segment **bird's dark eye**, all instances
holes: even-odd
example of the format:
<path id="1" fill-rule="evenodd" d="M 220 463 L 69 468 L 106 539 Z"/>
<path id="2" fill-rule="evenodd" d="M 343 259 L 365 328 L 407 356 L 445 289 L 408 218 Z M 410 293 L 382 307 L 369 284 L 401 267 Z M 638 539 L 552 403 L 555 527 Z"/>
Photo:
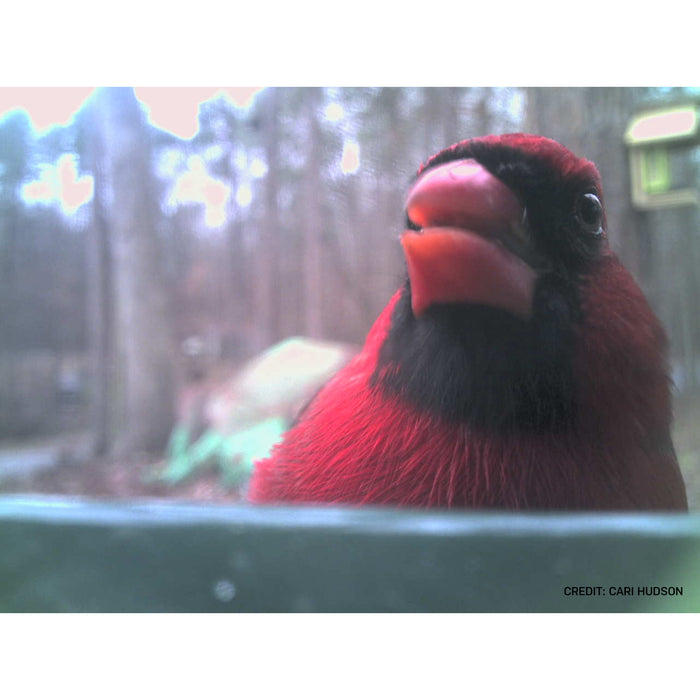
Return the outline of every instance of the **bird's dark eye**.
<path id="1" fill-rule="evenodd" d="M 588 233 L 595 235 L 601 235 L 603 232 L 603 207 L 598 197 L 592 193 L 586 193 L 578 197 L 576 204 L 576 214 L 581 224 Z"/>

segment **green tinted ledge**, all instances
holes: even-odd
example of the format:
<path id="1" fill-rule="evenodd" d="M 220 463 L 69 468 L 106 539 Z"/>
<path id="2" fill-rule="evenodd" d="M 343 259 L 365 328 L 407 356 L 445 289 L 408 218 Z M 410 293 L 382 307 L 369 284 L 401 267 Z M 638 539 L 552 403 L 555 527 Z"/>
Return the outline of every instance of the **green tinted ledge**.
<path id="1" fill-rule="evenodd" d="M 51 497 L 7 496 L 0 498 L 0 612 L 700 612 L 700 515 L 671 514 L 526 513 L 406 510 L 379 508 L 229 506 L 165 502 L 102 502 Z"/>

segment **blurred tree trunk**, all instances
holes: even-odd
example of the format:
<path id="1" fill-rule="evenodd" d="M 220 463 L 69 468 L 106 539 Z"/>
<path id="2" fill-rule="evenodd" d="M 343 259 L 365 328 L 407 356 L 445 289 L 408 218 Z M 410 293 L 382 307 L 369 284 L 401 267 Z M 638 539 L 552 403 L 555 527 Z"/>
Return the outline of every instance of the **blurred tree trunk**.
<path id="1" fill-rule="evenodd" d="M 449 87 L 441 89 L 443 108 L 442 122 L 443 126 L 443 148 L 458 142 L 465 138 L 460 131 L 460 101 L 462 88 Z"/>
<path id="2" fill-rule="evenodd" d="M 224 272 L 224 312 L 229 319 L 236 336 L 251 322 L 250 313 L 250 274 L 248 262 L 249 255 L 245 242 L 243 217 L 235 201 L 236 193 L 239 185 L 237 171 L 233 168 L 229 167 L 226 177 L 231 189 L 231 198 L 233 203 L 229 208 L 225 242 L 226 253 L 223 257 L 227 264 L 227 268 Z M 235 139 L 234 133 L 231 140 Z"/>
<path id="3" fill-rule="evenodd" d="M 251 265 L 254 258 L 246 240 L 246 226 L 244 217 L 234 200 L 238 185 L 237 173 L 232 169 L 229 181 L 234 202 L 229 208 L 229 219 L 227 224 L 222 259 L 225 265 L 223 289 L 224 296 L 222 317 L 227 319 L 227 343 L 224 347 L 224 357 L 239 359 L 248 357 L 251 351 L 259 349 L 251 337 L 258 324 L 252 299 L 254 291 L 255 275 Z"/>
<path id="4" fill-rule="evenodd" d="M 373 291 L 374 297 L 381 302 L 380 311 L 399 285 L 405 265 L 401 248 L 396 238 L 404 226 L 404 200 L 408 177 L 414 173 L 417 164 L 406 162 L 408 133 L 400 127 L 402 123 L 402 103 L 403 91 L 398 88 L 385 88 L 380 92 L 377 106 L 379 115 L 383 120 L 384 135 L 379 146 L 379 160 L 375 183 L 376 191 L 379 197 L 373 234 L 374 240 L 368 241 L 369 249 L 375 268 L 374 275 L 376 287 Z"/>
<path id="5" fill-rule="evenodd" d="M 650 233 L 652 270 L 654 283 L 653 287 L 655 307 L 665 325 L 671 341 L 671 356 L 676 373 L 677 389 L 682 392 L 691 390 L 700 386 L 700 315 L 696 309 L 700 296 L 700 278 L 697 273 L 700 268 L 700 214 L 698 208 L 686 206 L 677 208 L 654 210 L 643 213 L 643 221 Z"/>
<path id="6" fill-rule="evenodd" d="M 11 115 L 0 124 L 0 326 L 0 353 L 7 353 L 8 358 L 16 358 L 20 350 L 20 312 L 19 278 L 20 274 L 19 257 L 23 210 L 20 195 L 20 187 L 27 172 L 30 155 L 31 127 L 28 117 L 22 111 Z M 2 397 L 7 397 L 7 403 L 0 398 L 0 430 L 5 429 L 11 432 L 17 427 L 16 405 L 18 401 L 15 372 L 10 364 L 10 371 L 5 373 Z"/>
<path id="7" fill-rule="evenodd" d="M 93 173 L 94 185 L 92 208 L 93 212 L 92 222 L 87 232 L 88 335 L 93 381 L 91 397 L 90 425 L 92 433 L 92 450 L 95 455 L 104 455 L 112 448 L 116 432 L 115 416 L 114 331 L 113 264 L 111 235 L 105 198 L 107 186 L 105 150 L 100 131 L 95 128 L 94 112 L 83 133 L 83 146 L 81 155 L 87 169 Z"/>
<path id="8" fill-rule="evenodd" d="M 493 121 L 490 104 L 493 94 L 493 88 L 486 87 L 481 89 L 481 93 L 477 102 L 475 112 L 475 120 L 476 136 L 482 136 L 490 134 L 493 128 Z"/>
<path id="9" fill-rule="evenodd" d="M 419 160 L 423 162 L 431 155 L 447 145 L 442 139 L 442 135 L 436 127 L 442 121 L 441 106 L 441 102 L 437 97 L 438 90 L 433 87 L 424 87 L 422 91 L 423 104 L 422 111 L 423 136 L 422 153 Z"/>
<path id="10" fill-rule="evenodd" d="M 303 179 L 304 183 L 303 196 L 304 200 L 303 213 L 303 240 L 304 262 L 303 268 L 304 280 L 303 311 L 304 327 L 306 335 L 320 339 L 323 335 L 322 245 L 323 223 L 322 207 L 323 197 L 321 176 L 322 158 L 322 136 L 319 121 L 319 116 L 322 94 L 320 89 L 308 88 L 304 90 L 304 105 L 308 127 L 308 136 L 309 142 Z"/>
<path id="11" fill-rule="evenodd" d="M 280 259 L 279 208 L 278 202 L 280 157 L 279 152 L 279 99 L 278 88 L 267 88 L 261 97 L 262 105 L 261 123 L 262 129 L 263 147 L 267 169 L 264 185 L 263 210 L 260 232 L 260 243 L 258 247 L 258 272 L 255 285 L 255 304 L 258 330 L 262 347 L 268 346 L 279 339 L 280 315 L 280 298 L 279 289 L 281 268 Z"/>
<path id="12" fill-rule="evenodd" d="M 114 449 L 122 453 L 161 450 L 166 443 L 173 423 L 175 370 L 172 339 L 169 330 L 164 286 L 161 277 L 155 214 L 156 204 L 151 172 L 151 147 L 143 115 L 132 89 L 112 88 L 102 90 L 97 97 L 97 129 L 104 152 L 111 194 L 109 217 L 114 249 L 115 330 L 117 334 L 121 405 L 119 430 Z"/>

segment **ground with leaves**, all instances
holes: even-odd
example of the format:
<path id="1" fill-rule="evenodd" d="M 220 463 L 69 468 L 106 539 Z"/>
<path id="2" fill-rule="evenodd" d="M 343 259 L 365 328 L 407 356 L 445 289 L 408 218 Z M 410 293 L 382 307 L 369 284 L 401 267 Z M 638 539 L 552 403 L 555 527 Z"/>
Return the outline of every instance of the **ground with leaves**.
<path id="1" fill-rule="evenodd" d="M 96 460 L 80 465 L 68 462 L 49 469 L 24 476 L 13 476 L 0 482 L 0 494 L 20 493 L 27 494 L 48 494 L 112 500 L 151 499 L 168 499 L 213 502 L 240 502 L 242 498 L 241 488 L 228 488 L 223 485 L 218 473 L 213 470 L 204 470 L 179 484 L 171 485 L 153 479 L 154 460 L 146 457 L 129 460 Z"/>

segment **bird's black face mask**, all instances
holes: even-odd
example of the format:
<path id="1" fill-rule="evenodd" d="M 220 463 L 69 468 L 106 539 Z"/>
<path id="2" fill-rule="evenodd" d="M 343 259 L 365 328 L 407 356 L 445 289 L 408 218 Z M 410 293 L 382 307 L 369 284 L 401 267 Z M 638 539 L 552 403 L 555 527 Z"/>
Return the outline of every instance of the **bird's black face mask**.
<path id="1" fill-rule="evenodd" d="M 593 165 L 543 138 L 541 151 L 520 151 L 516 136 L 512 143 L 502 137 L 496 143 L 487 138 L 463 142 L 434 156 L 421 170 L 407 198 L 408 230 L 402 239 L 409 275 L 392 317 L 391 327 L 372 380 L 375 385 L 441 417 L 482 429 L 544 431 L 563 429 L 574 422 L 576 401 L 572 362 L 577 324 L 581 317 L 581 295 L 587 272 L 605 248 L 604 219 L 598 175 Z"/>

